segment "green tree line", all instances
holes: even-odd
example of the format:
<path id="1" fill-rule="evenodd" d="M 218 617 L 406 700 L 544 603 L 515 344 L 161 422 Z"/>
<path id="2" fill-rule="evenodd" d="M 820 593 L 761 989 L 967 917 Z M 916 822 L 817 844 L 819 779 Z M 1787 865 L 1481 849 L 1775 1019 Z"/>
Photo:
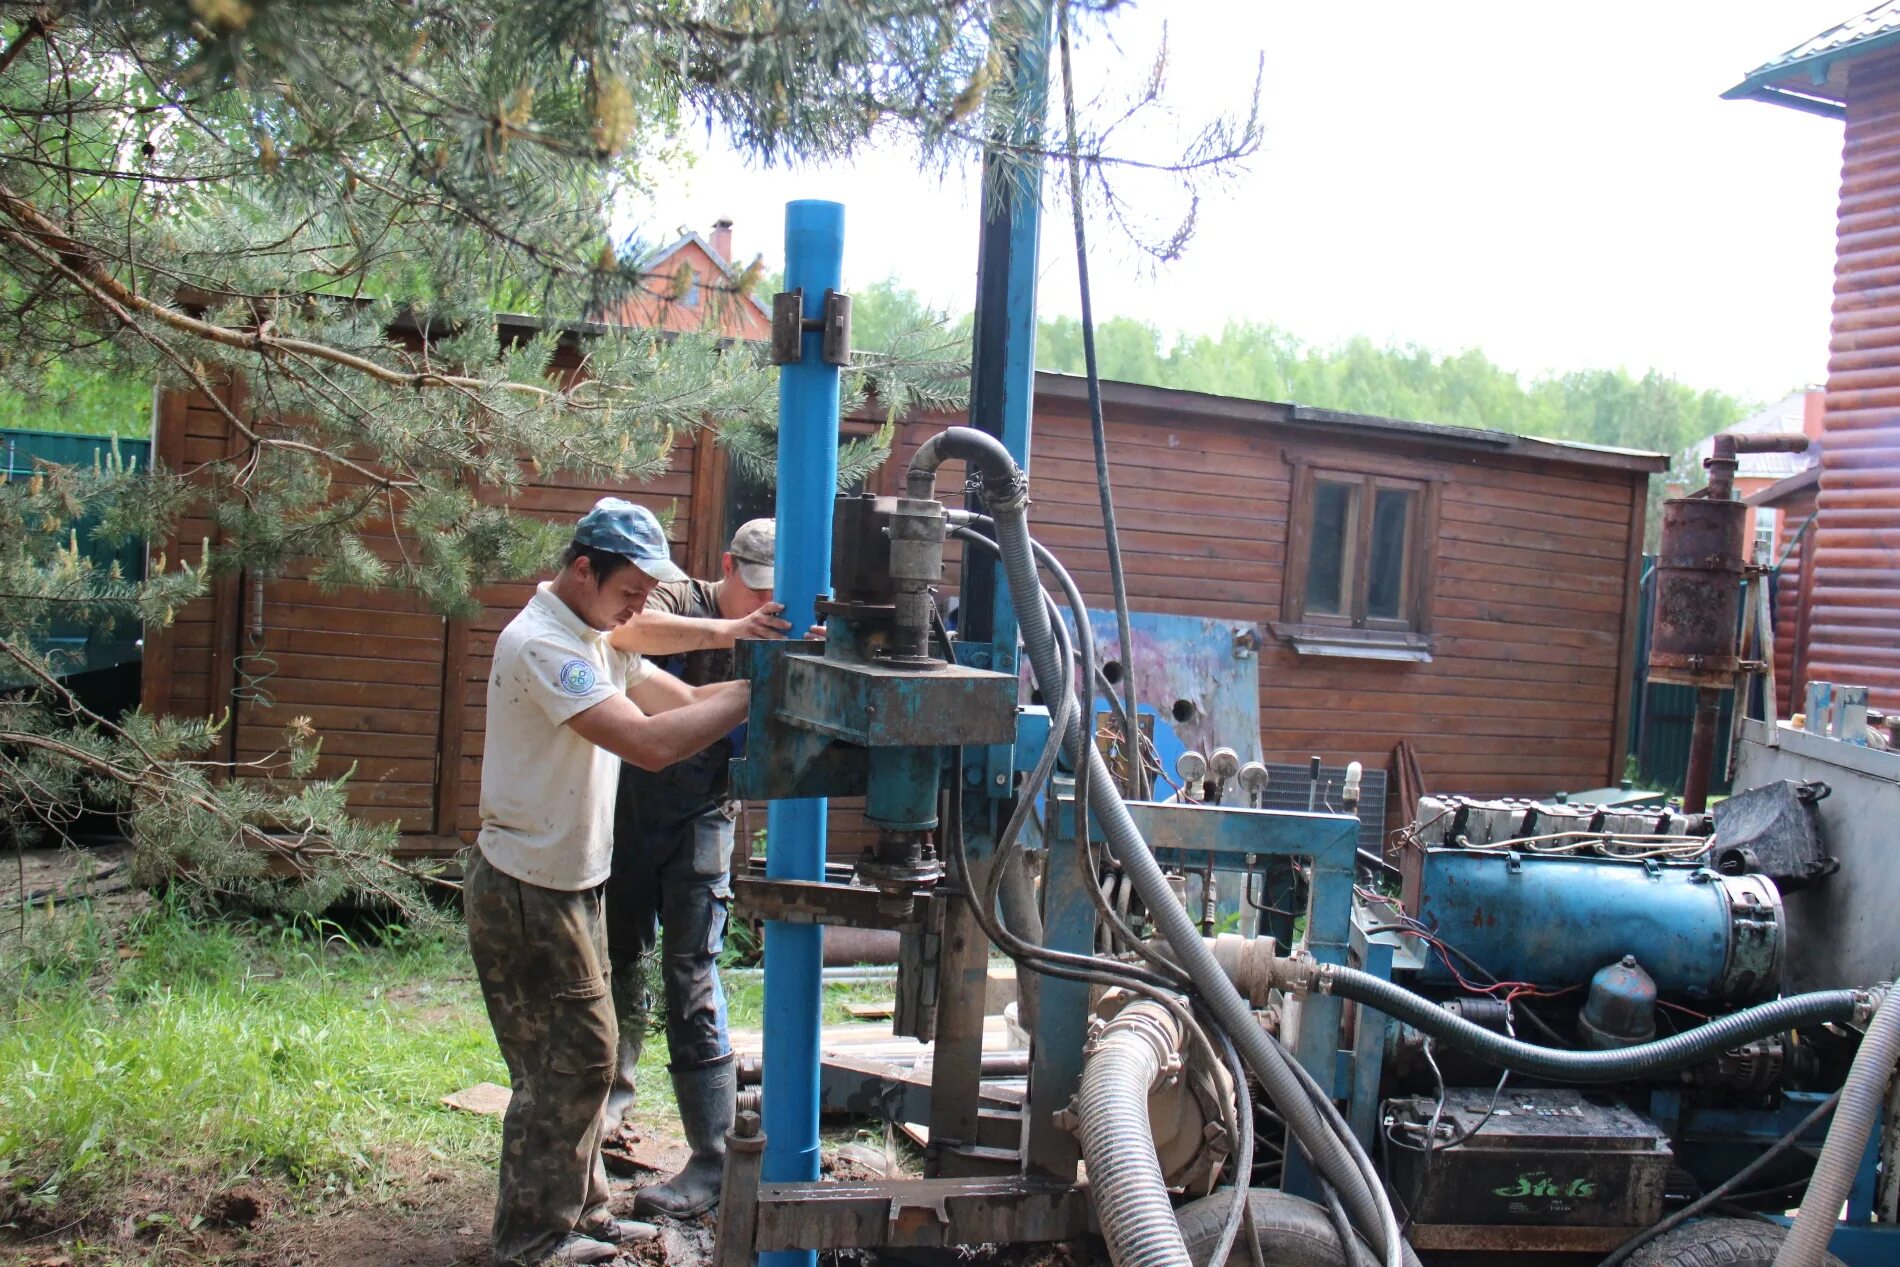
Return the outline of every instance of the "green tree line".
<path id="1" fill-rule="evenodd" d="M 1171 335 L 1155 324 L 1124 316 L 1100 321 L 1096 333 L 1100 373 L 1107 379 L 1253 399 L 1283 401 L 1372 415 L 1493 429 L 1543 438 L 1648 450 L 1673 455 L 1746 416 L 1757 406 L 1724 391 L 1695 388 L 1653 370 L 1638 376 L 1625 369 L 1584 369 L 1527 379 L 1472 349 L 1446 355 L 1414 344 L 1380 344 L 1361 336 L 1333 346 L 1316 345 L 1271 322 L 1231 321 L 1217 334 Z M 908 327 L 937 324 L 967 341 L 971 318 L 938 313 L 898 279 L 885 279 L 854 297 L 854 334 L 870 344 Z M 1037 363 L 1041 369 L 1080 374 L 1084 369 L 1081 325 L 1073 316 L 1044 317 L 1038 324 Z"/>

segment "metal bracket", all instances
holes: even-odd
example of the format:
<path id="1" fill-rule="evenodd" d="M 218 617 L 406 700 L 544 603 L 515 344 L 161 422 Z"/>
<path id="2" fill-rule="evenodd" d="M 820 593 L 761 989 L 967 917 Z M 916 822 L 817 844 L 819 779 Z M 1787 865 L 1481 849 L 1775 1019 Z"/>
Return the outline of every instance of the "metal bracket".
<path id="1" fill-rule="evenodd" d="M 804 297 L 802 288 L 775 294 L 773 301 L 771 347 L 771 361 L 778 365 L 794 364 L 803 360 L 803 334 L 809 331 L 822 332 L 820 359 L 824 364 L 842 367 L 849 366 L 851 355 L 851 296 L 828 288 L 824 295 L 822 317 L 809 319 L 804 317 Z"/>

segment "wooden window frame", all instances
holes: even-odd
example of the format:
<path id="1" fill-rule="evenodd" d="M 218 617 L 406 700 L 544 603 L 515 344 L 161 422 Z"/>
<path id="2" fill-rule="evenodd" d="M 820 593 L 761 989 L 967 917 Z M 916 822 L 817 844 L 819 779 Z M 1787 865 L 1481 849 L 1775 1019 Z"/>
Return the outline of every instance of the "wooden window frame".
<path id="1" fill-rule="evenodd" d="M 1440 476 L 1422 473 L 1395 474 L 1387 467 L 1345 458 L 1313 458 L 1288 454 L 1291 478 L 1281 620 L 1270 623 L 1271 631 L 1303 653 L 1428 661 L 1430 656 Z M 1322 482 L 1353 485 L 1358 548 L 1342 581 L 1347 590 L 1343 614 L 1308 613 L 1306 603 L 1316 485 Z M 1384 618 L 1368 615 L 1372 519 L 1378 490 L 1400 490 L 1413 494 L 1405 551 L 1407 585 L 1399 618 Z"/>

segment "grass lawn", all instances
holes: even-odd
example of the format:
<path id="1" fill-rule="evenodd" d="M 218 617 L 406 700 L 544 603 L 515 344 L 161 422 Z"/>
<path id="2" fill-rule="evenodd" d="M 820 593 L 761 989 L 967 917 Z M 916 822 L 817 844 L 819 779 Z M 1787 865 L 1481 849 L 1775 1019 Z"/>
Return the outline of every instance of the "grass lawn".
<path id="1" fill-rule="evenodd" d="M 371 1216 L 361 1235 L 379 1242 L 412 1234 L 434 1250 L 413 1262 L 483 1261 L 500 1121 L 445 1109 L 440 1097 L 480 1081 L 506 1083 L 456 922 L 423 931 L 394 927 L 348 929 L 316 920 L 203 919 L 161 904 L 126 923 L 110 924 L 81 908 L 29 913 L 23 938 L 12 914 L 0 934 L 0 1199 L 6 1224 L 0 1254 L 33 1264 L 220 1261 L 288 1263 L 407 1262 L 409 1258 L 352 1256 L 341 1247 L 357 1214 Z M 645 1047 L 638 1113 L 663 1121 L 673 1113 L 662 1038 Z M 763 987 L 746 981 L 730 991 L 734 1028 L 759 1024 Z M 889 995 L 888 984 L 827 992 L 827 1021 L 845 1020 L 844 1002 Z M 244 1214 L 252 1198 L 271 1213 L 259 1221 Z"/>

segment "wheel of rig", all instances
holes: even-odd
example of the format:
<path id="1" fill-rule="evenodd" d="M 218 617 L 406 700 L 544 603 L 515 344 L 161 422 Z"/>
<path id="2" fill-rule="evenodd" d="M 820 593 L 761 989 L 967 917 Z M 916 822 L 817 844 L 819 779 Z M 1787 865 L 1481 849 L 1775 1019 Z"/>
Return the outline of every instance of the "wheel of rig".
<path id="1" fill-rule="evenodd" d="M 1788 1231 L 1778 1224 L 1744 1219 L 1716 1218 L 1693 1221 L 1662 1236 L 1633 1252 L 1623 1267 L 1770 1267 Z M 1829 1267 L 1846 1267 L 1838 1257 L 1828 1253 L 1822 1261 Z"/>
<path id="2" fill-rule="evenodd" d="M 1323 1208 L 1313 1202 L 1275 1190 L 1255 1188 L 1250 1195 L 1253 1219 L 1266 1261 L 1273 1267 L 1347 1267 L 1332 1222 Z M 1231 1192 L 1220 1192 L 1182 1207 L 1176 1212 L 1191 1260 L 1196 1267 L 1245 1267 L 1251 1261 L 1242 1230 L 1225 1264 L 1209 1264 L 1208 1260 L 1232 1205 Z M 1378 1267 L 1378 1259 L 1361 1240 L 1351 1267 Z M 1417 1267 L 1419 1261 L 1408 1246 L 1404 1257 L 1408 1267 Z"/>

